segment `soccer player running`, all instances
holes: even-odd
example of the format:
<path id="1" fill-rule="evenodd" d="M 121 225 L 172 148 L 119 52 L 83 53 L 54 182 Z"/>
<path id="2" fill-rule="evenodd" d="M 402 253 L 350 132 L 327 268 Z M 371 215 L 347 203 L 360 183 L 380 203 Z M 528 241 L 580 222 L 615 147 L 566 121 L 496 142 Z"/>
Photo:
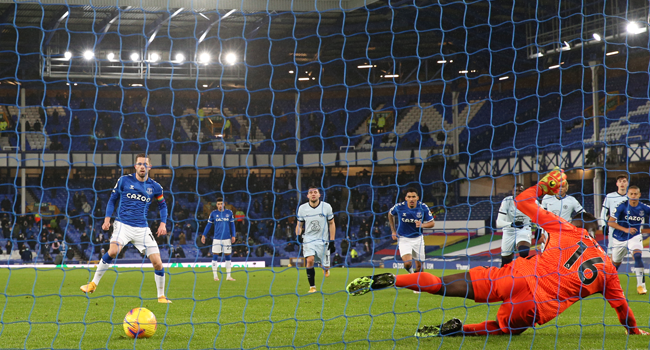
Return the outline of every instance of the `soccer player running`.
<path id="1" fill-rule="evenodd" d="M 201 238 L 201 242 L 205 244 L 206 237 L 214 225 L 213 235 L 212 254 L 212 269 L 215 281 L 219 281 L 218 274 L 220 255 L 225 259 L 226 271 L 227 274 L 226 281 L 236 281 L 231 275 L 231 260 L 232 246 L 235 242 L 236 238 L 235 223 L 234 216 L 231 210 L 226 209 L 222 198 L 217 198 L 217 209 L 211 212 L 207 225 Z"/>
<path id="2" fill-rule="evenodd" d="M 643 295 L 647 293 L 645 282 L 644 267 L 642 256 L 643 244 L 642 233 L 646 234 L 650 233 L 650 229 L 643 229 L 643 225 L 650 221 L 650 206 L 639 201 L 641 194 L 639 187 L 635 186 L 629 186 L 627 194 L 627 199 L 611 210 L 608 222 L 609 227 L 613 229 L 612 239 L 610 240 L 608 248 L 611 247 L 611 258 L 614 265 L 618 269 L 623 259 L 629 251 L 633 253 L 635 271 L 637 282 L 637 290 L 638 294 Z"/>
<path id="3" fill-rule="evenodd" d="M 629 184 L 627 175 L 619 175 L 616 179 L 617 191 L 613 192 L 607 194 L 603 202 L 600 217 L 603 225 L 603 233 L 608 233 L 607 238 L 607 252 L 611 259 L 612 256 L 611 245 L 612 245 L 614 228 L 608 225 L 609 218 L 611 215 L 611 210 L 617 208 L 619 204 L 628 199 L 627 196 L 627 188 Z"/>
<path id="4" fill-rule="evenodd" d="M 392 234 L 392 239 L 397 240 L 400 253 L 405 269 L 410 273 L 422 271 L 422 262 L 425 258 L 425 246 L 422 231 L 423 228 L 434 228 L 435 222 L 427 205 L 419 201 L 418 191 L 415 188 L 411 187 L 405 190 L 405 201 L 395 205 L 388 211 L 388 219 Z M 415 259 L 415 271 L 412 265 Z M 397 228 L 395 223 L 396 219 L 398 221 Z"/>
<path id="5" fill-rule="evenodd" d="M 135 174 L 124 175 L 119 178 L 107 204 L 105 218 L 102 229 L 106 231 L 110 229 L 110 220 L 118 200 L 117 214 L 110 242 L 109 250 L 102 257 L 97 267 L 93 280 L 79 289 L 86 293 L 94 293 L 101 279 L 113 260 L 125 245 L 131 243 L 141 252 L 146 253 L 154 268 L 154 274 L 159 303 L 172 303 L 164 294 L 165 278 L 163 265 L 161 260 L 158 246 L 150 229 L 147 222 L 147 215 L 149 207 L 152 201 L 157 201 L 160 213 L 160 225 L 157 231 L 157 237 L 166 235 L 167 206 L 164 199 L 162 186 L 148 176 L 151 165 L 148 155 L 143 154 L 136 155 Z"/>
<path id="6" fill-rule="evenodd" d="M 426 326 L 417 331 L 416 336 L 467 335 L 492 335 L 519 334 L 536 325 L 542 325 L 552 320 L 577 301 L 595 293 L 601 293 L 616 311 L 620 322 L 630 334 L 649 334 L 638 328 L 633 314 L 622 291 L 616 269 L 605 253 L 586 230 L 598 228 L 595 217 L 587 213 L 581 214 L 584 220 L 574 220 L 572 224 L 558 216 L 539 207 L 535 199 L 542 195 L 558 193 L 560 186 L 566 183 L 566 175 L 557 168 L 548 174 L 535 186 L 530 187 L 516 197 L 517 208 L 546 230 L 543 236 L 542 252 L 527 259 L 518 259 L 500 268 L 492 267 L 474 267 L 468 272 L 440 277 L 425 272 L 398 276 L 389 273 L 358 278 L 348 284 L 347 291 L 353 295 L 361 295 L 373 290 L 393 286 L 425 291 L 432 294 L 465 298 L 485 303 L 503 302 L 497 313 L 497 320 L 465 325 L 459 319 L 453 319 L 439 326 Z"/>
<path id="7" fill-rule="evenodd" d="M 503 234 L 501 244 L 502 267 L 513 260 L 515 252 L 519 253 L 520 257 L 525 258 L 529 255 L 532 237 L 531 223 L 531 219 L 522 212 L 517 209 L 514 198 L 523 192 L 524 188 L 523 184 L 517 183 L 513 190 L 513 196 L 508 196 L 504 198 L 499 209 L 499 212 L 496 223 L 497 228 L 503 228 Z"/>
<path id="8" fill-rule="evenodd" d="M 300 206 L 297 213 L 297 218 L 296 233 L 298 241 L 303 245 L 303 252 L 306 262 L 306 271 L 310 288 L 308 293 L 316 293 L 314 263 L 319 261 L 324 271 L 325 277 L 329 277 L 330 255 L 335 252 L 335 246 L 334 242 L 336 229 L 334 219 L 333 211 L 331 205 L 320 200 L 321 195 L 319 189 L 311 186 L 308 190 L 308 201 Z M 305 232 L 302 232 L 304 226 Z"/>

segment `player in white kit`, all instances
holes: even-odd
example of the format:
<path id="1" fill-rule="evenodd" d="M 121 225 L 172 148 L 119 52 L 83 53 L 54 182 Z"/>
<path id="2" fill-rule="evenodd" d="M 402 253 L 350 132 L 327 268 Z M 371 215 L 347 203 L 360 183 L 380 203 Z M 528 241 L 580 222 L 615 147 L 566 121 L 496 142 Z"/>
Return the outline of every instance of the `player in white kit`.
<path id="1" fill-rule="evenodd" d="M 614 228 L 608 225 L 609 218 L 613 210 L 617 208 L 624 201 L 628 200 L 627 193 L 627 189 L 629 184 L 627 175 L 620 175 L 616 177 L 617 192 L 612 192 L 607 194 L 603 202 L 601 213 L 600 217 L 602 221 L 603 231 L 604 235 L 607 231 L 607 254 L 612 258 L 612 247 Z"/>
<path id="2" fill-rule="evenodd" d="M 333 212 L 331 205 L 320 200 L 321 195 L 319 189 L 311 186 L 308 191 L 308 202 L 301 205 L 298 210 L 297 217 L 296 233 L 298 240 L 303 246 L 303 252 L 306 262 L 306 271 L 310 286 L 309 293 L 313 293 L 317 291 L 315 287 L 315 278 L 314 263 L 319 262 L 325 272 L 325 277 L 329 277 L 330 256 L 335 250 L 334 240 L 336 231 Z M 302 232 L 304 226 L 305 232 Z"/>
<path id="3" fill-rule="evenodd" d="M 561 188 L 559 193 L 555 195 L 546 195 L 544 196 L 541 204 L 542 208 L 557 215 L 570 222 L 572 221 L 574 216 L 585 211 L 581 204 L 572 196 L 567 194 L 569 185 Z"/>
<path id="4" fill-rule="evenodd" d="M 518 252 L 520 256 L 524 258 L 529 255 L 532 237 L 531 223 L 531 219 L 523 213 L 517 209 L 514 198 L 525 190 L 523 184 L 517 183 L 513 190 L 513 196 L 509 196 L 504 198 L 500 207 L 496 223 L 497 228 L 503 228 L 503 233 L 501 245 L 502 266 L 511 262 L 514 258 L 514 253 Z"/>

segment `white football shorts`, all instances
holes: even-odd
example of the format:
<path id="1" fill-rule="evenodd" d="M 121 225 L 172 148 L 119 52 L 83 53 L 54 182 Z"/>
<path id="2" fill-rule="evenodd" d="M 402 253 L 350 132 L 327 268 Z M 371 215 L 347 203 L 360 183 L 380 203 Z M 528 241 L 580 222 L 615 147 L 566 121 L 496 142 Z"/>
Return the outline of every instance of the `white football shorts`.
<path id="1" fill-rule="evenodd" d="M 524 242 L 531 243 L 532 234 L 531 227 L 528 225 L 520 229 L 504 229 L 502 238 L 501 243 L 501 255 L 506 256 L 517 253 L 517 246 L 520 242 Z"/>
<path id="2" fill-rule="evenodd" d="M 328 243 L 329 242 L 325 243 L 321 241 L 317 243 L 316 242 L 308 243 L 303 244 L 303 253 L 304 257 L 314 256 L 314 263 L 320 263 L 322 267 L 330 267 L 330 253 L 328 247 Z"/>
<path id="3" fill-rule="evenodd" d="M 221 254 L 222 252 L 225 254 L 231 254 L 232 252 L 232 243 L 231 239 L 227 239 L 223 240 L 213 240 L 212 247 L 212 253 L 215 254 Z"/>
<path id="4" fill-rule="evenodd" d="M 425 254 L 425 246 L 423 236 L 413 237 L 412 238 L 399 236 L 398 239 L 398 243 L 400 254 L 400 256 L 411 255 L 413 260 L 424 261 L 426 257 Z"/>
<path id="5" fill-rule="evenodd" d="M 159 253 L 159 249 L 152 232 L 149 227 L 135 227 L 116 221 L 113 223 L 113 232 L 110 241 L 113 242 L 117 242 L 123 249 L 128 243 L 132 243 L 141 253 L 146 253 L 147 256 Z"/>
<path id="6" fill-rule="evenodd" d="M 631 253 L 635 250 L 643 251 L 643 243 L 642 234 L 638 234 L 625 241 L 621 241 L 615 238 L 612 238 L 609 243 L 609 247 L 611 247 L 611 257 L 613 262 L 618 263 L 622 262 L 629 252 Z"/>

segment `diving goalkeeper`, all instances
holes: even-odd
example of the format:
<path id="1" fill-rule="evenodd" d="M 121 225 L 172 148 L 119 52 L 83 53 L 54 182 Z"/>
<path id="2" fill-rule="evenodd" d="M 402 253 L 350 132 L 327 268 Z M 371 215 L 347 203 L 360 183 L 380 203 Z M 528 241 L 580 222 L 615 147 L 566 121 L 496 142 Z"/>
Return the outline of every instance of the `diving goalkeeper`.
<path id="1" fill-rule="evenodd" d="M 502 267 L 473 267 L 469 272 L 440 277 L 424 272 L 397 276 L 385 274 L 357 278 L 348 285 L 347 292 L 353 295 L 361 295 L 373 290 L 395 286 L 424 291 L 433 294 L 466 298 L 485 303 L 503 302 L 498 311 L 496 321 L 463 325 L 459 319 L 453 319 L 439 326 L 426 326 L 416 331 L 416 336 L 467 335 L 490 335 L 519 334 L 536 325 L 542 325 L 552 320 L 575 302 L 592 294 L 601 293 L 616 312 L 620 322 L 630 334 L 650 334 L 639 329 L 632 311 L 629 307 L 619 281 L 616 269 L 606 254 L 589 234 L 589 230 L 597 228 L 597 222 L 592 215 L 583 213 L 582 220 L 576 215 L 572 224 L 558 216 L 539 207 L 535 202 L 538 197 L 548 194 L 555 195 L 566 182 L 566 175 L 557 168 L 548 174 L 535 186 L 530 187 L 516 197 L 517 208 L 546 231 L 540 253 L 527 259 L 518 259 Z"/>

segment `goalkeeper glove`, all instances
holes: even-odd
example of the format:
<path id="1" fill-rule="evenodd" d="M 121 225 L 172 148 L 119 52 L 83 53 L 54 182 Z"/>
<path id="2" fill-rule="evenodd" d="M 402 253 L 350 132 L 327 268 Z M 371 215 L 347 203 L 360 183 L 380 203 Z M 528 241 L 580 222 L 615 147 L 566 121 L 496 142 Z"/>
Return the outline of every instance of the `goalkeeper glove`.
<path id="1" fill-rule="evenodd" d="M 545 175 L 539 182 L 537 186 L 542 190 L 542 194 L 549 194 L 553 195 L 557 194 L 562 186 L 567 186 L 566 175 L 559 167 L 555 167 L 552 171 Z"/>
<path id="2" fill-rule="evenodd" d="M 335 241 L 330 239 L 328 247 L 330 254 L 334 254 L 336 250 L 335 243 Z"/>
<path id="3" fill-rule="evenodd" d="M 297 235 L 297 241 L 301 244 L 303 243 L 303 239 L 302 235 Z"/>
<path id="4" fill-rule="evenodd" d="M 516 221 L 511 224 L 512 227 L 520 229 L 524 227 L 524 222 L 522 221 Z"/>

